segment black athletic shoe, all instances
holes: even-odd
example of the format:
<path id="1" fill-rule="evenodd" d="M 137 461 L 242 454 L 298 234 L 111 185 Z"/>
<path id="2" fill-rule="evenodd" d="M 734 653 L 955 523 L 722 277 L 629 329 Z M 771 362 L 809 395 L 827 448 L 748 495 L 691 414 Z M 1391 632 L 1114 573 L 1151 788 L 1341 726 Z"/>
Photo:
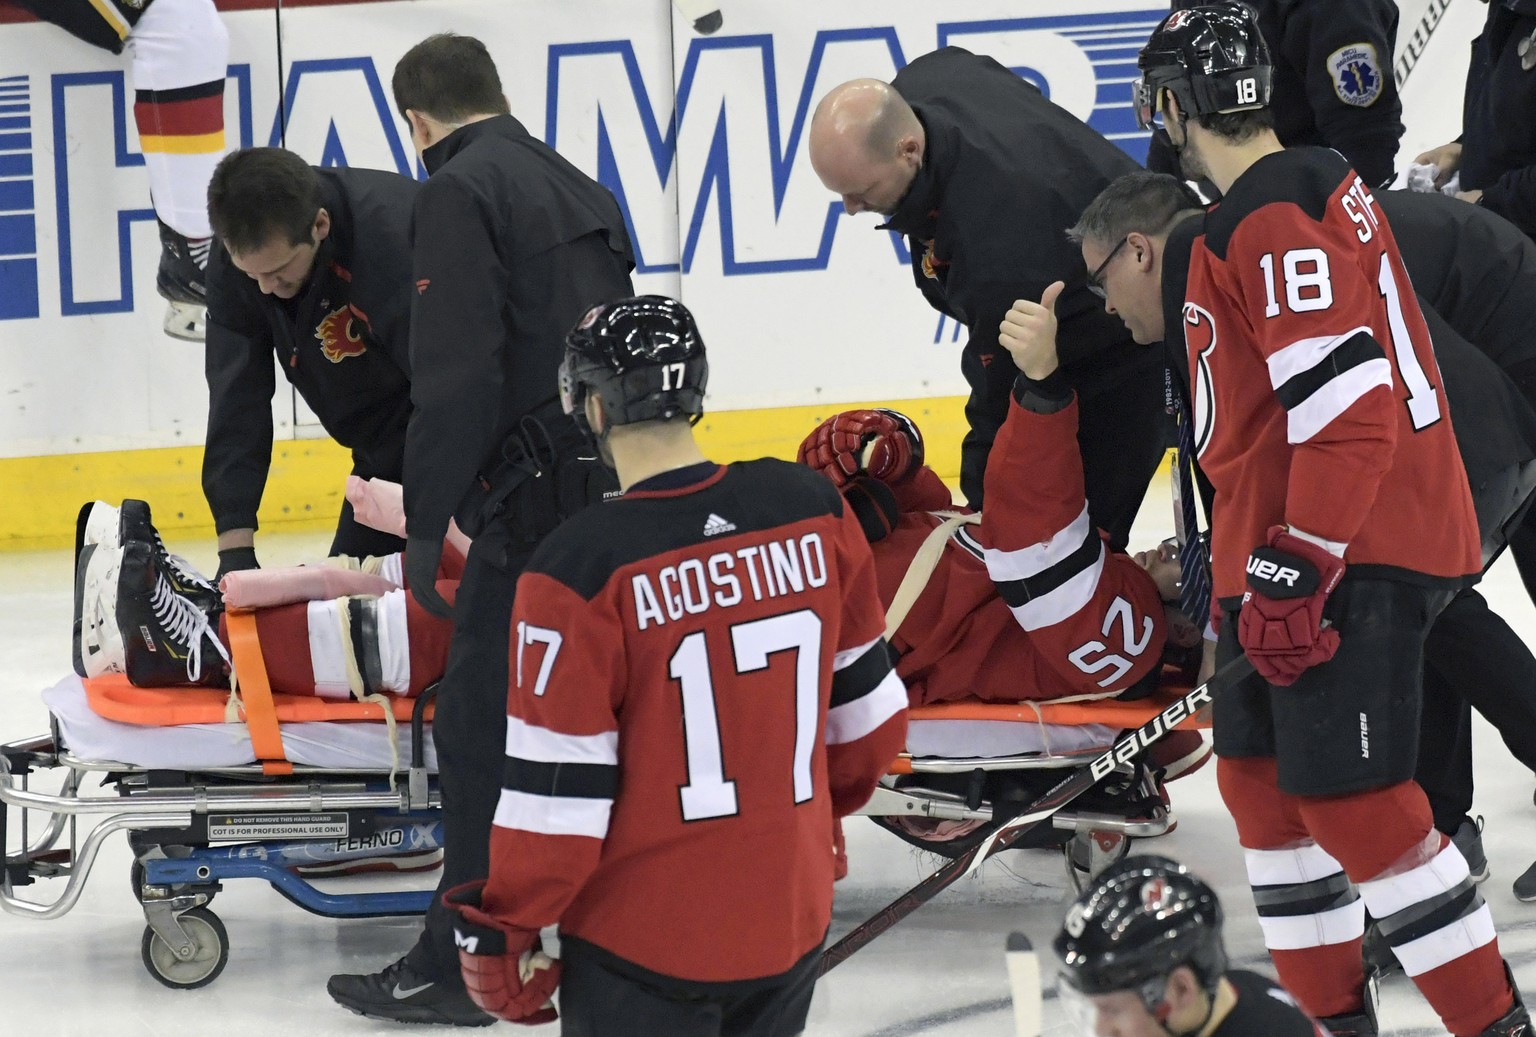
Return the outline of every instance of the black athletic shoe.
<path id="1" fill-rule="evenodd" d="M 1486 880 L 1490 873 L 1487 858 L 1482 844 L 1481 835 L 1484 819 L 1480 816 L 1475 820 L 1470 817 L 1465 817 L 1452 837 L 1452 841 L 1467 861 L 1471 877 L 1474 883 L 1480 883 Z"/>
<path id="2" fill-rule="evenodd" d="M 196 685 L 228 687 L 229 657 L 210 624 L 209 615 L 189 597 L 177 592 L 158 563 L 155 544 L 141 540 L 131 540 L 123 545 L 118 587 L 116 619 L 122 639 L 125 671 L 131 684 L 141 687 Z"/>
<path id="3" fill-rule="evenodd" d="M 328 980 L 327 991 L 336 1002 L 354 1012 L 367 1017 L 407 1023 L 423 1023 L 462 1026 L 489 1026 L 498 1020 L 477 1007 L 462 987 L 452 987 L 432 980 L 416 972 L 404 957 L 377 973 L 362 975 L 334 975 Z"/>
<path id="4" fill-rule="evenodd" d="M 161 221 L 157 221 L 159 229 L 162 248 L 157 275 L 157 291 L 168 301 L 202 306 L 206 304 L 206 267 L 212 239 L 189 240 Z"/>
<path id="5" fill-rule="evenodd" d="M 1536 862 L 1513 882 L 1513 891 L 1517 899 L 1524 902 L 1536 901 Z"/>

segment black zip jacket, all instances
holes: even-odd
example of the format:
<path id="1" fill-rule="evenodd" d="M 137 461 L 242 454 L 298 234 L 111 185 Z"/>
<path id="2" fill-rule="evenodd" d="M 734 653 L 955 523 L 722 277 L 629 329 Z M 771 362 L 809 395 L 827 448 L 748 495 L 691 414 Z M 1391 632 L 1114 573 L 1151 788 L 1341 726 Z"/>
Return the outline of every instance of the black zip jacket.
<path id="1" fill-rule="evenodd" d="M 557 373 L 567 333 L 592 305 L 631 294 L 632 249 L 622 214 L 611 193 L 530 134 L 515 117 L 504 115 L 466 125 L 426 150 L 423 157 L 429 176 L 417 199 L 412 220 L 415 294 L 410 341 L 414 413 L 407 438 L 404 501 L 411 538 L 439 539 L 478 478 L 495 471 L 505 442 L 525 415 L 549 417 L 557 434 L 571 423 L 552 407 L 558 399 Z"/>
<path id="2" fill-rule="evenodd" d="M 211 251 L 208 269 L 208 310 L 205 369 L 209 390 L 209 414 L 202 480 L 218 532 L 255 526 L 270 463 L 273 439 L 272 400 L 276 385 L 273 360 L 337 442 L 351 449 L 359 469 L 384 476 L 399 462 L 372 464 L 369 459 L 401 456 L 410 407 L 407 359 L 411 284 L 408 226 L 418 183 L 396 174 L 371 169 L 317 169 L 332 230 L 319 247 L 309 281 L 292 301 L 263 294 L 255 281 L 234 266 L 222 244 Z"/>
<path id="3" fill-rule="evenodd" d="M 1480 204 L 1511 221 L 1529 236 L 1536 236 L 1536 60 L 1530 70 L 1523 67 L 1519 51 L 1522 42 L 1529 40 L 1528 55 L 1536 59 L 1536 0 L 1493 0 L 1483 32 L 1473 44 L 1464 102 L 1460 189 L 1484 191 Z"/>
<path id="4" fill-rule="evenodd" d="M 1247 0 L 1256 11 L 1261 32 L 1270 50 L 1274 70 L 1271 108 L 1277 135 L 1285 147 L 1315 145 L 1337 149 L 1369 185 L 1382 185 L 1393 179 L 1397 149 L 1404 131 L 1401 102 L 1394 75 L 1395 44 L 1399 21 L 1398 5 L 1391 0 Z M 1171 148 L 1155 137 L 1146 164 L 1155 171 L 1180 174 Z M 1197 7 L 1199 0 L 1176 0 L 1173 9 Z"/>
<path id="5" fill-rule="evenodd" d="M 1160 379 L 1157 351 L 1135 346 L 1121 321 L 1105 312 L 1102 301 L 1088 291 L 1080 249 L 1064 237 L 1084 209 L 1114 179 L 1139 167 L 1121 150 L 995 60 L 951 46 L 914 59 L 891 82 L 925 126 L 926 144 L 922 167 L 886 227 L 907 236 L 915 282 L 933 307 L 968 327 L 961 368 L 972 390 L 965 409 L 970 429 L 962 445 L 961 489 L 973 507 L 982 504 L 982 474 L 993 441 L 1006 416 L 1017 369 L 998 341 L 998 326 L 1015 299 L 1039 300 L 1046 286 L 1059 279 L 1067 285 L 1056 304 L 1059 353 L 1067 378 L 1085 402 L 1133 376 Z M 1160 438 L 1159 415 L 1151 415 L 1147 436 Z"/>

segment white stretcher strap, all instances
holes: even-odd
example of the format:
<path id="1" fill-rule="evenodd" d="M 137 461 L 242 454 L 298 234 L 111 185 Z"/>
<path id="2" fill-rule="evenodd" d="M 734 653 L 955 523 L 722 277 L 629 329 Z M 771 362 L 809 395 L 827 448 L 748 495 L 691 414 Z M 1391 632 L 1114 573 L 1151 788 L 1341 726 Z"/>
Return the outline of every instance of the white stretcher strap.
<path id="1" fill-rule="evenodd" d="M 943 520 L 930 532 L 914 555 L 886 613 L 887 621 L 884 635 L 887 641 L 892 639 L 932 577 L 948 541 L 959 527 L 981 523 L 982 513 L 964 513 L 949 511 L 930 512 Z"/>

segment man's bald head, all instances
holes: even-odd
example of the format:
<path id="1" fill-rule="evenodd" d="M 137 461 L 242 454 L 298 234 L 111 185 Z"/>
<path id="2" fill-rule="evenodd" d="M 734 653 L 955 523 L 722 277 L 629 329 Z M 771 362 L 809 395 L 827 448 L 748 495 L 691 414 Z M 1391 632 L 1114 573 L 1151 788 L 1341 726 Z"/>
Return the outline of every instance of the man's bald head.
<path id="1" fill-rule="evenodd" d="M 836 86 L 819 102 L 812 119 L 809 135 L 810 160 L 824 186 L 842 196 L 847 212 L 875 211 L 888 215 L 895 211 L 922 162 L 926 143 L 923 127 L 915 112 L 889 84 L 873 79 L 858 79 Z"/>

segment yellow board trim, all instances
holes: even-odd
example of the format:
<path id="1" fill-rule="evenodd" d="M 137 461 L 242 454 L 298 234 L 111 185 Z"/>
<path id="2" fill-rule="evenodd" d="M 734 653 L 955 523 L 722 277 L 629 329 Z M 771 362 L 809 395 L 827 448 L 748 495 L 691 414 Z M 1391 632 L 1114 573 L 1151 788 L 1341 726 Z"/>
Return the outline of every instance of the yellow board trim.
<path id="1" fill-rule="evenodd" d="M 218 153 L 225 150 L 225 131 L 221 129 L 213 132 L 195 135 L 140 135 L 140 150 L 145 153 L 168 154 L 199 154 Z"/>
<path id="2" fill-rule="evenodd" d="M 212 519 L 201 491 L 201 446 L 0 459 L 0 547 L 0 551 L 72 547 L 75 517 L 81 504 L 97 498 L 114 503 L 128 497 L 148 500 L 156 525 L 169 541 L 213 536 Z M 929 458 L 940 475 L 951 480 L 958 476 L 961 439 L 966 431 L 962 396 L 867 403 L 850 403 L 709 413 L 696 429 L 705 454 L 722 461 L 769 456 L 792 459 L 801 440 L 819 421 L 841 410 L 864 406 L 888 406 L 910 414 L 923 429 Z M 329 439 L 277 442 L 259 517 L 262 530 L 319 530 L 332 527 L 341 506 L 344 480 L 350 468 L 350 453 Z"/>
<path id="3" fill-rule="evenodd" d="M 105 21 L 109 23 L 120 39 L 126 40 L 130 30 L 130 26 L 108 0 L 90 0 L 91 5 Z"/>

